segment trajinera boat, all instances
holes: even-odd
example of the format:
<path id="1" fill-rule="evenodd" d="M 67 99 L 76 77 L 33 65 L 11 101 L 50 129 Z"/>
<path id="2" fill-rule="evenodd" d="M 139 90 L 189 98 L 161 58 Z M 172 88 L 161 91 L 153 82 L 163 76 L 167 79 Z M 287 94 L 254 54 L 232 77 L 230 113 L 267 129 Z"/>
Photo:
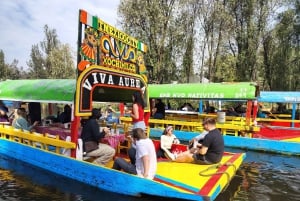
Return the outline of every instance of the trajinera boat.
<path id="1" fill-rule="evenodd" d="M 134 91 L 143 92 L 146 104 L 145 113 L 149 112 L 149 104 L 147 78 L 144 74 L 146 70 L 143 57 L 147 49 L 145 44 L 113 27 L 83 10 L 79 10 L 78 52 L 78 76 L 75 82 L 71 80 L 52 80 L 52 82 L 60 83 L 60 87 L 53 89 L 47 80 L 29 81 L 36 90 L 30 90 L 26 92 L 14 93 L 27 88 L 22 86 L 22 81 L 8 81 L 1 83 L 0 99 L 33 102 L 65 102 L 74 101 L 73 107 L 74 113 L 71 125 L 71 134 L 65 140 L 61 140 L 59 136 L 55 136 L 45 133 L 27 132 L 15 129 L 8 125 L 0 125 L 0 156 L 7 156 L 46 170 L 56 174 L 76 180 L 95 187 L 117 193 L 136 196 L 146 194 L 150 195 L 195 200 L 214 200 L 227 186 L 246 156 L 244 153 L 225 153 L 220 163 L 215 165 L 200 165 L 185 163 L 176 163 L 158 158 L 158 168 L 154 180 L 145 179 L 125 172 L 111 169 L 111 162 L 106 166 L 98 166 L 83 159 L 81 141 L 79 137 L 80 119 L 91 115 L 93 102 L 132 102 L 132 95 Z M 69 92 L 66 86 L 70 81 L 76 86 L 75 93 Z M 120 150 L 117 144 L 117 156 L 127 157 Z M 186 149 L 186 145 L 178 145 L 177 149 Z M 4 87 L 8 82 L 16 84 Z M 153 141 L 157 147 L 157 142 Z"/>
<path id="2" fill-rule="evenodd" d="M 233 147 L 285 154 L 300 155 L 300 125 L 299 114 L 296 113 L 297 105 L 299 110 L 300 98 L 300 92 L 272 92 L 264 91 L 260 92 L 258 86 L 254 83 L 194 83 L 190 84 L 165 84 L 149 85 L 149 94 L 150 98 L 157 99 L 159 98 L 164 100 L 173 99 L 197 100 L 199 103 L 199 111 L 192 111 L 166 110 L 166 119 L 150 119 L 149 121 L 152 125 L 150 136 L 157 137 L 161 136 L 162 129 L 168 125 L 173 125 L 176 129 L 174 132 L 179 139 L 184 140 L 190 139 L 203 130 L 201 123 L 204 118 L 209 116 L 218 119 L 217 127 L 221 130 L 224 135 L 225 145 L 229 147 Z M 277 118 L 277 119 L 270 117 L 283 115 L 276 114 L 270 115 L 266 118 L 258 118 L 257 114 L 260 109 L 261 104 L 268 102 L 275 103 L 292 104 L 292 109 L 287 119 Z M 204 101 L 214 101 L 223 104 L 229 102 L 242 102 L 246 103 L 245 111 L 242 116 L 233 116 L 227 115 L 225 111 L 220 107 L 214 111 L 202 111 Z M 131 121 L 127 118 L 124 118 L 123 121 Z"/>

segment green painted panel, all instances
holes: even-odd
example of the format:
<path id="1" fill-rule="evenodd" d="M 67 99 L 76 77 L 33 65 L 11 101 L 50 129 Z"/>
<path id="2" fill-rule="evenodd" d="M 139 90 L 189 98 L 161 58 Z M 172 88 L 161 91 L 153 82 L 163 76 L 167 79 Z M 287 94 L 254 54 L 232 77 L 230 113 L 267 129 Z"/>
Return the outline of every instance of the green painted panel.
<path id="1" fill-rule="evenodd" d="M 0 99 L 4 100 L 8 100 L 28 102 L 50 102 L 48 103 L 55 102 L 55 103 L 62 102 L 72 102 L 74 98 L 75 88 L 76 84 L 75 80 L 69 79 L 38 79 L 34 80 L 8 80 L 0 82 Z"/>
<path id="2" fill-rule="evenodd" d="M 200 83 L 178 84 L 167 84 L 153 85 L 155 84 L 148 85 L 149 95 L 150 98 L 170 98 L 199 99 L 212 99 L 216 100 L 217 99 L 221 100 L 224 99 L 243 100 L 256 99 L 256 92 L 257 88 L 255 83 L 245 82 L 241 82 L 237 83 L 208 83 L 204 84 Z"/>

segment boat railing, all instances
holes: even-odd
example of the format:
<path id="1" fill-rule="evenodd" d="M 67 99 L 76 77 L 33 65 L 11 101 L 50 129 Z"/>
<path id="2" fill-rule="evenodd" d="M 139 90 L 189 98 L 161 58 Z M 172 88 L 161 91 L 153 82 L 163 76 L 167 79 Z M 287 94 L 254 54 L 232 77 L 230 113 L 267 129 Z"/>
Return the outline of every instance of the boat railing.
<path id="1" fill-rule="evenodd" d="M 203 132 L 204 129 L 202 125 L 202 121 L 198 120 L 199 121 L 187 121 L 181 120 L 159 119 L 155 119 L 151 118 L 150 117 L 149 122 L 151 128 L 156 128 L 163 129 L 170 125 L 174 127 L 176 131 L 177 130 L 184 131 L 199 132 Z M 223 123 L 217 123 L 217 128 L 219 128 L 220 129 L 222 134 L 227 135 L 232 135 L 237 136 L 241 134 L 241 133 L 249 135 L 251 137 L 253 132 L 258 132 L 260 129 L 260 127 L 255 125 L 247 125 L 244 119 L 245 118 L 236 118 L 231 121 L 227 121 Z M 124 123 L 131 124 L 131 118 L 127 117 L 121 117 L 121 121 Z"/>
<path id="2" fill-rule="evenodd" d="M 284 119 L 278 119 L 262 118 L 257 118 L 257 121 L 259 125 L 268 126 L 277 126 L 291 128 L 300 128 L 300 120 Z"/>
<path id="3" fill-rule="evenodd" d="M 59 135 L 42 134 L 34 132 L 24 131 L 20 129 L 16 129 L 11 126 L 5 125 L 0 125 L 0 138 L 28 145 L 33 147 L 42 149 L 48 151 L 54 152 L 58 154 L 60 154 L 64 152 L 64 150 L 67 150 L 76 148 L 76 144 L 72 142 L 61 140 L 59 139 Z"/>

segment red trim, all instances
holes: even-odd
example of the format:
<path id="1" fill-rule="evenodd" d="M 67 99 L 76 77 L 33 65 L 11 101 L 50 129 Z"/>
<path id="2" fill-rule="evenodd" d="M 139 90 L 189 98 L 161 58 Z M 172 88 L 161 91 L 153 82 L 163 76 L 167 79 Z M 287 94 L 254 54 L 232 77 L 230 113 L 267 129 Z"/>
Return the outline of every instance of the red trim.
<path id="1" fill-rule="evenodd" d="M 182 190 L 195 194 L 198 194 L 202 196 L 208 196 L 208 195 L 213 187 L 217 184 L 218 180 L 220 179 L 222 175 L 220 174 L 218 175 L 212 176 L 208 181 L 202 188 L 199 192 L 194 191 L 189 189 L 182 186 L 177 185 L 173 183 L 160 179 L 156 177 L 153 179 L 156 181 L 167 185 L 170 186 L 181 189 Z M 232 163 L 242 155 L 240 154 L 234 154 L 234 156 L 233 156 L 227 161 L 225 162 L 232 162 Z M 223 165 L 217 170 L 220 171 L 224 171 L 229 168 L 229 166 Z M 232 155 L 226 152 L 226 153 L 223 154 L 226 155 Z"/>
<path id="2" fill-rule="evenodd" d="M 83 24 L 87 24 L 87 12 L 83 10 L 81 10 L 80 13 L 80 22 L 85 23 Z"/>
<path id="3" fill-rule="evenodd" d="M 175 184 L 173 183 L 167 182 L 169 181 L 162 180 L 158 178 L 155 177 L 154 180 L 158 182 L 163 183 L 169 186 L 175 187 L 183 190 L 194 194 L 198 194 L 197 193 L 196 191 L 193 191 L 189 189 L 183 187 Z"/>
<path id="4" fill-rule="evenodd" d="M 80 117 L 75 115 L 73 120 L 71 124 L 71 141 L 75 143 L 77 146 L 78 136 L 78 130 L 80 126 Z M 75 158 L 76 156 L 76 149 L 72 149 L 71 152 L 71 157 Z"/>
<path id="5" fill-rule="evenodd" d="M 204 195 L 208 195 L 212 189 L 217 183 L 220 179 L 222 175 L 223 174 L 219 174 L 212 176 L 206 183 L 198 193 L 199 194 Z M 240 154 L 235 154 L 234 156 L 230 158 L 227 162 L 232 162 L 232 163 L 242 155 Z M 230 166 L 222 165 L 218 170 L 218 172 L 223 171 L 227 171 L 225 170 L 229 168 L 229 167 Z"/>

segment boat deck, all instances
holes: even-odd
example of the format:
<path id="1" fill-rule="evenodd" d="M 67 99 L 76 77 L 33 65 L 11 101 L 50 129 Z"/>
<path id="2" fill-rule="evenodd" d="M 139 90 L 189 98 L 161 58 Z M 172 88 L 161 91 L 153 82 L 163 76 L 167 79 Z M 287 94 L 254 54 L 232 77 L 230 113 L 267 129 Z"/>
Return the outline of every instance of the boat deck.
<path id="1" fill-rule="evenodd" d="M 172 187 L 173 188 L 186 193 L 195 194 L 207 197 L 215 198 L 222 190 L 224 190 L 231 180 L 232 176 L 234 176 L 237 169 L 240 165 L 245 155 L 241 154 L 225 154 L 222 160 L 219 164 L 211 165 L 202 165 L 186 163 L 179 163 L 166 161 L 162 161 L 158 163 L 158 167 L 157 174 L 155 180 L 159 182 Z"/>

